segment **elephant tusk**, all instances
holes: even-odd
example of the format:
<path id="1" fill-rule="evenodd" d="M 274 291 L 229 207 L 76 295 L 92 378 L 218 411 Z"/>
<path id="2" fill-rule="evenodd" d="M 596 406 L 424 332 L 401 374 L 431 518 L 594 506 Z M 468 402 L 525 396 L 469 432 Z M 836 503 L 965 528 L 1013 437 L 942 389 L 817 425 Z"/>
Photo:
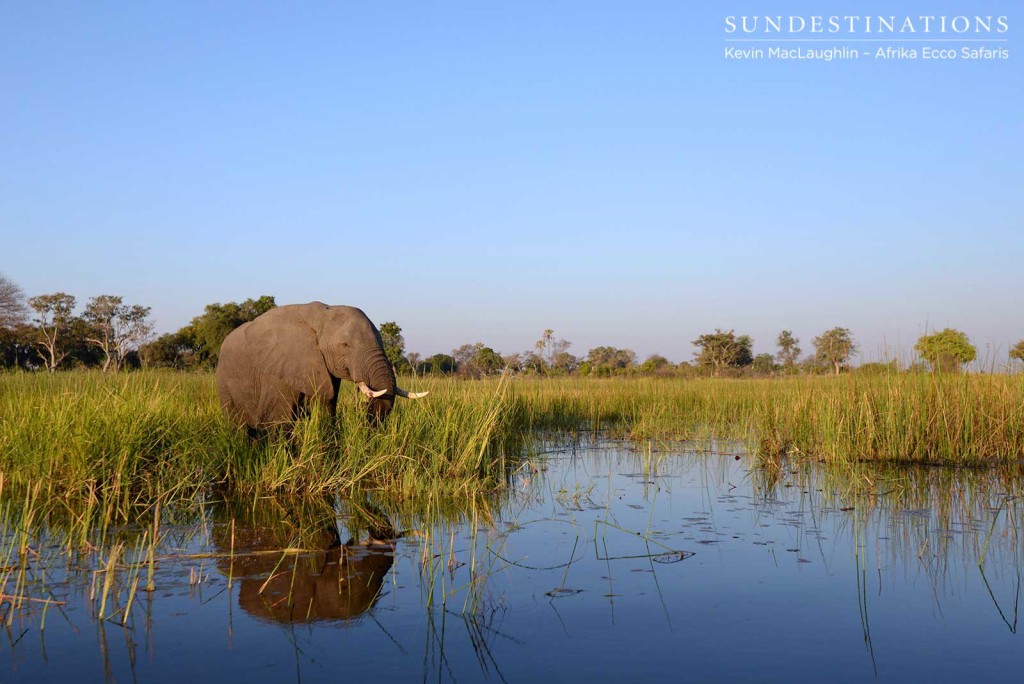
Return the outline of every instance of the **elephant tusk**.
<path id="1" fill-rule="evenodd" d="M 386 394 L 387 390 L 385 389 L 377 391 L 372 390 L 365 382 L 358 382 L 357 386 L 361 392 L 365 395 L 370 398 L 376 398 Z"/>
<path id="2" fill-rule="evenodd" d="M 411 393 L 399 387 L 395 390 L 396 395 L 402 397 L 410 399 L 419 399 L 428 395 L 430 391 L 417 393 L 415 392 Z"/>

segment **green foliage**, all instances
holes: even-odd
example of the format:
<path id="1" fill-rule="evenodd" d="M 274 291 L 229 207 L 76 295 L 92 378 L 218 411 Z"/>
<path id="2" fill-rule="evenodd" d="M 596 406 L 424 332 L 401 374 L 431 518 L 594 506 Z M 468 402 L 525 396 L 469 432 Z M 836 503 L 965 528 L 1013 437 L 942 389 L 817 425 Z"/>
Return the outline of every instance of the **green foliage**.
<path id="1" fill-rule="evenodd" d="M 774 362 L 774 358 L 771 354 L 763 353 L 756 356 L 753 360 L 752 365 L 752 369 L 756 374 L 763 375 L 769 375 L 775 372 L 778 368 Z"/>
<path id="2" fill-rule="evenodd" d="M 859 375 L 876 375 L 894 374 L 899 372 L 898 361 L 894 360 L 886 363 L 878 362 L 872 362 L 863 364 L 858 367 L 855 372 Z"/>
<path id="3" fill-rule="evenodd" d="M 36 367 L 43 363 L 43 359 L 40 355 L 37 343 L 38 333 L 34 328 L 24 323 L 10 327 L 0 327 L 0 366 L 7 368 L 17 368 L 28 369 Z"/>
<path id="4" fill-rule="evenodd" d="M 663 356 L 659 354 L 651 354 L 639 367 L 639 372 L 646 374 L 664 373 L 671 370 L 672 364 Z"/>
<path id="5" fill-rule="evenodd" d="M 195 318 L 186 326 L 179 331 L 181 338 L 186 343 L 191 358 L 196 365 L 203 367 L 212 367 L 216 366 L 221 344 L 230 332 L 241 325 L 252 320 L 276 306 L 274 297 L 265 295 L 255 299 L 248 299 L 241 303 L 230 302 L 226 304 L 214 303 L 206 306 L 203 314 Z"/>
<path id="6" fill-rule="evenodd" d="M 463 345 L 453 351 L 451 356 L 455 364 L 456 370 L 459 374 L 468 377 L 478 378 L 488 375 L 499 373 L 505 366 L 504 359 L 491 348 L 486 346 L 482 342 Z"/>
<path id="7" fill-rule="evenodd" d="M 481 346 L 475 353 L 470 362 L 473 372 L 479 376 L 496 374 L 501 372 L 504 367 L 504 362 L 501 356 L 491 348 L 486 346 Z"/>
<path id="8" fill-rule="evenodd" d="M 554 338 L 554 330 L 548 329 L 543 332 L 541 339 L 535 343 L 535 352 L 525 352 L 529 357 L 527 365 L 533 372 L 542 373 L 553 372 L 557 374 L 563 374 L 571 372 L 578 366 L 578 360 L 567 351 L 571 345 L 570 341 Z"/>
<path id="9" fill-rule="evenodd" d="M 779 351 L 776 355 L 777 360 L 787 372 L 792 372 L 801 353 L 801 349 L 799 345 L 799 340 L 793 336 L 792 332 L 788 330 L 782 330 L 777 339 L 777 344 Z"/>
<path id="10" fill-rule="evenodd" d="M 54 322 L 65 322 L 73 316 L 76 300 L 75 296 L 60 292 L 32 297 L 28 301 L 29 305 L 37 314 L 36 324 L 48 325 Z"/>
<path id="11" fill-rule="evenodd" d="M 192 358 L 192 350 L 180 331 L 175 333 L 167 333 L 148 343 L 141 345 L 139 349 L 139 354 L 142 365 L 147 368 L 164 368 L 182 370 L 188 368 L 193 365 Z"/>
<path id="12" fill-rule="evenodd" d="M 385 353 L 396 374 L 411 373 L 412 367 L 405 356 L 405 343 L 401 328 L 396 322 L 384 322 L 379 328 Z"/>
<path id="13" fill-rule="evenodd" d="M 64 348 L 67 353 L 62 365 L 69 368 L 93 367 L 101 365 L 105 359 L 101 350 L 88 339 L 95 331 L 90 324 L 81 317 L 76 316 L 70 319 L 65 330 Z"/>
<path id="14" fill-rule="evenodd" d="M 752 349 L 753 339 L 746 335 L 737 337 L 732 329 L 726 332 L 716 328 L 715 333 L 702 335 L 691 343 L 701 349 L 696 356 L 697 365 L 712 369 L 713 375 L 719 375 L 724 368 L 732 367 L 736 368 L 751 365 L 753 361 Z"/>
<path id="15" fill-rule="evenodd" d="M 818 337 L 814 338 L 813 342 L 816 352 L 816 359 L 831 365 L 836 375 L 840 373 L 843 364 L 847 362 L 857 350 L 857 346 L 849 329 L 837 327 L 823 333 Z"/>
<path id="16" fill-rule="evenodd" d="M 586 360 L 587 374 L 599 376 L 620 375 L 626 373 L 635 368 L 636 362 L 636 354 L 632 350 L 615 348 L 610 346 L 602 346 L 590 350 Z"/>
<path id="17" fill-rule="evenodd" d="M 554 375 L 566 375 L 574 373 L 578 368 L 580 363 L 579 359 L 572 354 L 566 351 L 560 351 L 553 356 L 550 363 L 550 372 Z"/>
<path id="18" fill-rule="evenodd" d="M 1024 339 L 1016 343 L 1011 349 L 1009 353 L 1009 358 L 1021 361 L 1024 361 Z"/>
<path id="19" fill-rule="evenodd" d="M 440 353 L 431 356 L 422 362 L 421 366 L 418 370 L 418 373 L 438 375 L 450 375 L 455 373 L 458 367 L 454 358 L 449 355 Z"/>
<path id="20" fill-rule="evenodd" d="M 35 320 L 40 336 L 38 341 L 47 366 L 51 371 L 55 370 L 68 354 L 66 339 L 71 323 L 74 318 L 75 297 L 64 292 L 59 292 L 34 297 L 28 300 L 28 304 L 37 314 Z"/>
<path id="21" fill-rule="evenodd" d="M 149 319 L 150 307 L 124 305 L 122 296 L 100 295 L 90 300 L 85 309 L 83 318 L 92 328 L 85 341 L 96 346 L 104 355 L 103 371 L 112 368 L 115 372 L 120 369 L 124 360 L 134 347 L 150 336 L 153 327 Z"/>
<path id="22" fill-rule="evenodd" d="M 534 351 L 527 351 L 519 356 L 519 365 L 523 373 L 542 375 L 548 370 L 544 360 L 540 354 Z"/>
<path id="23" fill-rule="evenodd" d="M 968 363 L 976 359 L 977 355 L 976 347 L 972 346 L 965 332 L 950 328 L 946 328 L 942 331 L 920 337 L 914 348 L 930 365 L 934 371 L 958 372 L 963 364 Z"/>

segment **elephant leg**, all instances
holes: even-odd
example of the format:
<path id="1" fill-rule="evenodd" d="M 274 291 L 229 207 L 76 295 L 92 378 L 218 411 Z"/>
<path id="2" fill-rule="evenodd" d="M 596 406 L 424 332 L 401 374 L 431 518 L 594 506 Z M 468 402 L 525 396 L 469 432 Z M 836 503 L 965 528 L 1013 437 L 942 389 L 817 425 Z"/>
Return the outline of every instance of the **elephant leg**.
<path id="1" fill-rule="evenodd" d="M 327 406 L 329 414 L 332 418 L 336 415 L 337 404 L 340 385 L 341 380 L 337 378 L 331 377 L 331 394 L 327 399 Z"/>
<path id="2" fill-rule="evenodd" d="M 336 414 L 337 390 L 336 386 L 339 381 L 331 379 L 331 381 L 322 381 L 303 390 L 298 396 L 296 415 L 296 419 L 310 415 L 314 405 L 320 406 L 330 418 L 334 418 Z"/>
<path id="3" fill-rule="evenodd" d="M 294 420 L 299 401 L 300 393 L 289 387 L 278 384 L 274 384 L 263 389 L 260 396 L 258 413 L 259 417 L 259 425 L 267 427 L 273 427 L 287 424 Z"/>

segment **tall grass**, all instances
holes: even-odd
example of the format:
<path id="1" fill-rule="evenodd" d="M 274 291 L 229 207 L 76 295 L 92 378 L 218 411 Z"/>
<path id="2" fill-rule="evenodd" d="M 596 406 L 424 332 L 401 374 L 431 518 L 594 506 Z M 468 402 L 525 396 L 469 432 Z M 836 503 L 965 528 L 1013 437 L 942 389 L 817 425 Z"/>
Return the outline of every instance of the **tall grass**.
<path id="1" fill-rule="evenodd" d="M 93 371 L 54 374 L 22 373 L 0 375 L 0 489 L 19 496 L 30 490 L 41 500 L 64 502 L 64 515 L 123 521 L 161 501 L 186 500 L 199 492 L 220 491 L 246 495 L 274 494 L 309 495 L 371 489 L 394 499 L 443 500 L 501 488 L 537 431 L 606 431 L 638 439 L 739 439 L 766 456 L 788 453 L 835 463 L 870 461 L 961 465 L 1018 464 L 1024 454 L 1024 384 L 1019 377 L 992 375 L 943 376 L 906 374 L 778 379 L 549 379 L 509 378 L 478 381 L 421 378 L 415 383 L 433 392 L 425 401 L 402 401 L 382 428 L 369 427 L 356 394 L 342 396 L 335 419 L 317 411 L 297 424 L 290 438 L 277 433 L 254 442 L 222 419 L 211 375 L 145 371 L 111 376 Z M 49 515 L 62 515 L 62 507 L 52 507 Z"/>
<path id="2" fill-rule="evenodd" d="M 109 375 L 91 372 L 56 374 L 13 374 L 0 376 L 0 488 L 42 487 L 42 497 L 76 502 L 75 510 L 93 506 L 114 519 L 128 519 L 131 508 L 150 508 L 157 500 L 183 499 L 209 489 L 242 493 L 317 494 L 361 487 L 384 490 L 397 498 L 426 495 L 457 496 L 464 492 L 500 487 L 507 473 L 511 457 L 521 454 L 521 436 L 507 384 L 494 384 L 484 393 L 467 393 L 456 383 L 435 383 L 433 401 L 404 402 L 381 429 L 370 428 L 355 396 L 342 398 L 336 419 L 319 410 L 297 424 L 291 436 L 275 433 L 254 441 L 222 419 L 211 375 L 156 372 Z"/>
<path id="3" fill-rule="evenodd" d="M 791 479 L 808 491 L 859 497 L 853 515 L 867 517 L 884 500 L 896 508 L 932 508 L 943 525 L 978 519 L 978 511 L 1000 510 L 1019 520 L 1024 444 L 1024 379 L 997 375 L 890 375 L 767 379 L 509 378 L 474 381 L 417 378 L 414 386 L 432 391 L 426 400 L 400 403 L 382 428 L 370 427 L 355 391 L 342 397 L 335 418 L 318 411 L 296 425 L 291 435 L 272 434 L 253 442 L 221 417 L 212 375 L 160 372 L 107 375 L 97 372 L 0 374 L 0 621 L 8 626 L 25 615 L 59 612 L 69 578 L 88 582 L 90 604 L 97 618 L 127 625 L 171 547 L 185 546 L 171 529 L 205 530 L 207 514 L 220 518 L 211 542 L 230 579 L 236 570 L 236 519 L 242 522 L 259 501 L 274 506 L 254 525 L 280 521 L 279 556 L 294 563 L 295 549 L 314 549 L 342 500 L 352 533 L 362 525 L 370 530 L 381 514 L 399 533 L 420 534 L 427 601 L 443 605 L 467 588 L 461 609 L 474 615 L 483 603 L 495 556 L 471 554 L 468 578 L 455 584 L 455 529 L 467 520 L 472 531 L 490 519 L 510 478 L 542 436 L 596 431 L 637 440 L 737 440 L 759 457 L 753 479 L 766 494 Z M 912 519 L 897 531 L 905 549 L 935 542 Z M 998 466 L 997 470 L 906 469 L 903 464 Z M 972 538 L 980 565 L 988 552 L 988 537 Z M 644 446 L 643 472 L 658 465 L 649 445 Z M 210 570 L 199 560 L 197 583 Z M 810 460 L 831 464 L 819 470 Z"/>
<path id="4" fill-rule="evenodd" d="M 702 379 L 680 380 L 642 379 L 572 379 L 518 382 L 514 389 L 532 428 L 552 429 L 583 428 L 616 432 L 637 439 L 658 438 L 696 440 L 717 438 L 743 440 L 763 454 L 793 453 L 825 461 L 843 463 L 866 461 L 978 466 L 1024 462 L 1024 381 L 1019 377 L 995 375 L 892 374 L 888 375 L 765 379 Z"/>

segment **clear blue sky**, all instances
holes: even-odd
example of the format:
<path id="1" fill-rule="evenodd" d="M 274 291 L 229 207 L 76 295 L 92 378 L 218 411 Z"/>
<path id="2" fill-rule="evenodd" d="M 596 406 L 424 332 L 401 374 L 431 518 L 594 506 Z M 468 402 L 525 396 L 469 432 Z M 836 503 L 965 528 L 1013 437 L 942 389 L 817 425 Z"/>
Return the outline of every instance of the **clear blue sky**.
<path id="1" fill-rule="evenodd" d="M 756 351 L 773 351 L 778 330 L 791 328 L 809 351 L 811 337 L 838 324 L 852 329 L 868 361 L 884 344 L 907 351 L 926 327 L 960 327 L 985 352 L 1024 337 L 1024 94 L 1024 13 L 1016 0 L 941 2 L 731 1 L 711 2 L 333 3 L 7 3 L 0 30 L 0 270 L 32 295 L 63 290 L 84 301 L 98 294 L 122 294 L 127 302 L 150 305 L 160 331 L 174 331 L 210 304 L 272 293 L 280 304 L 318 300 L 361 306 L 376 323 L 394 319 L 404 328 L 408 350 L 430 354 L 479 340 L 505 353 L 530 348 L 546 327 L 572 341 L 574 354 L 605 343 L 682 360 L 692 358 L 691 340 L 718 327 L 753 336 Z M 1010 59 L 992 62 L 730 62 L 723 57 L 725 15 L 760 14 L 1008 15 Z"/>

